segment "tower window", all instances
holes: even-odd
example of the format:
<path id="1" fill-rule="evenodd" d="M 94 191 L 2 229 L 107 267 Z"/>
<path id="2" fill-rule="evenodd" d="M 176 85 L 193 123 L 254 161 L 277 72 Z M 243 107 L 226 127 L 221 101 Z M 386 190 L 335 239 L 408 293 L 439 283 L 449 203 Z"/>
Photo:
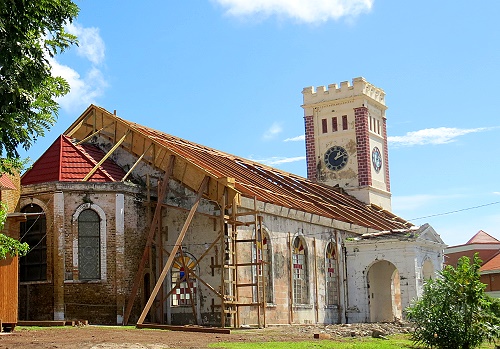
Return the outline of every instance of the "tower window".
<path id="1" fill-rule="evenodd" d="M 334 132 L 338 131 L 338 124 L 337 117 L 333 117 L 332 120 L 332 132 Z"/>
<path id="2" fill-rule="evenodd" d="M 343 115 L 342 118 L 342 128 L 343 130 L 347 130 L 348 129 L 347 116 L 348 115 Z"/>
<path id="3" fill-rule="evenodd" d="M 322 133 L 327 133 L 327 119 L 322 119 Z"/>

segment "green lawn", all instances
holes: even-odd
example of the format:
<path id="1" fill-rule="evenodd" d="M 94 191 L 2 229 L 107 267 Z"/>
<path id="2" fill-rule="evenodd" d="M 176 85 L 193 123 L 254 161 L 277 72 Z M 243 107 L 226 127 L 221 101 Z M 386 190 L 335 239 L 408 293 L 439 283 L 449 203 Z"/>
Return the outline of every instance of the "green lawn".
<path id="1" fill-rule="evenodd" d="M 316 349 L 405 349 L 419 349 L 424 347 L 415 347 L 410 339 L 409 341 L 409 336 L 399 335 L 394 336 L 389 336 L 390 340 L 376 339 L 370 337 L 338 339 L 315 341 L 291 342 L 271 342 L 233 343 L 231 342 L 210 344 L 210 348 L 250 349 L 259 349 L 263 348 L 270 349 L 307 349 L 311 348 Z M 479 349 L 493 349 L 495 348 L 493 344 L 485 344 Z"/>

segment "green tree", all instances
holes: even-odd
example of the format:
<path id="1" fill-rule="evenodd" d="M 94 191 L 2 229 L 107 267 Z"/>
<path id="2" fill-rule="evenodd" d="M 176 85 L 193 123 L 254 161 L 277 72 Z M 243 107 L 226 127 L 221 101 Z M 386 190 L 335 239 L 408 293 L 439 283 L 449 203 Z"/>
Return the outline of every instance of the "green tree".
<path id="1" fill-rule="evenodd" d="M 422 297 L 407 309 L 407 318 L 415 324 L 415 330 L 411 337 L 415 343 L 429 347 L 444 349 L 472 349 L 477 347 L 486 340 L 494 340 L 498 331 L 498 319 L 492 310 L 490 299 L 485 293 L 485 285 L 480 282 L 479 268 L 482 262 L 476 253 L 471 264 L 469 257 L 463 257 L 459 259 L 457 267 L 447 266 L 440 273 L 438 279 L 426 281 Z"/>
<path id="2" fill-rule="evenodd" d="M 71 23 L 78 14 L 79 8 L 71 0 L 1 0 L 0 5 L 0 173 L 21 166 L 18 150 L 19 145 L 27 150 L 37 138 L 45 133 L 55 122 L 59 107 L 55 99 L 69 92 L 69 84 L 61 77 L 52 77 L 51 72 L 50 58 L 62 52 L 76 42 L 76 37 L 66 32 L 63 25 Z"/>
<path id="3" fill-rule="evenodd" d="M 9 256 L 13 257 L 19 255 L 23 256 L 29 251 L 29 247 L 27 243 L 22 243 L 15 239 L 9 237 L 3 234 L 0 234 L 0 260 L 7 258 Z M 2 231 L 6 220 L 7 214 L 7 206 L 3 203 L 0 202 L 0 231 Z"/>

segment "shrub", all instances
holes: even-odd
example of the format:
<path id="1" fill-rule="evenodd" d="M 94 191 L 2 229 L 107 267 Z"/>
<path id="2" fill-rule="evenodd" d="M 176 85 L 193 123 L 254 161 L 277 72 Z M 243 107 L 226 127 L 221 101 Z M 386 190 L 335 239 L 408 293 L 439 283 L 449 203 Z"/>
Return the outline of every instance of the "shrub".
<path id="1" fill-rule="evenodd" d="M 477 347 L 486 340 L 492 341 L 498 337 L 498 318 L 494 315 L 491 299 L 484 293 L 485 285 L 480 280 L 479 269 L 482 263 L 476 252 L 472 262 L 467 256 L 459 259 L 457 267 L 447 266 L 440 273 L 438 278 L 434 280 L 430 279 L 425 282 L 422 297 L 407 308 L 407 318 L 415 324 L 415 329 L 411 339 L 417 344 L 424 345 L 428 347 L 444 349 L 472 349 Z M 500 310 L 500 304 L 494 303 L 496 307 Z"/>

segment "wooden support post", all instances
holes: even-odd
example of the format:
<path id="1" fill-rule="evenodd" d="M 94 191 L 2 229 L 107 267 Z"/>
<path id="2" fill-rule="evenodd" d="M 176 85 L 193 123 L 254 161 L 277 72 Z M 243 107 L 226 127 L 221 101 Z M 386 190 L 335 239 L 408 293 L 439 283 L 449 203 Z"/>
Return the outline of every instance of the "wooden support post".
<path id="1" fill-rule="evenodd" d="M 196 326 L 197 324 L 198 326 L 198 319 L 195 304 L 195 300 L 193 296 L 192 291 L 193 284 L 189 276 L 190 274 L 188 266 L 185 263 L 184 255 L 182 249 L 180 245 L 179 251 L 182 263 L 183 270 L 185 271 L 186 278 L 185 282 L 186 282 L 188 286 L 188 290 L 190 297 L 190 301 L 194 318 Z"/>
<path id="2" fill-rule="evenodd" d="M 128 171 L 124 176 L 121 181 L 122 182 L 124 182 L 135 168 L 141 161 L 145 155 L 151 148 L 153 144 L 153 142 L 143 153 L 137 160 L 134 164 Z"/>
<path id="3" fill-rule="evenodd" d="M 289 303 L 289 324 L 293 324 L 294 320 L 293 315 L 293 264 L 292 247 L 292 243 L 291 239 L 290 232 L 288 232 L 288 239 L 289 261 Z"/>
<path id="4" fill-rule="evenodd" d="M 196 200 L 188 215 L 188 216 L 173 248 L 160 276 L 145 307 L 142 312 L 137 323 L 142 324 L 155 298 L 158 293 L 159 289 L 162 285 L 167 273 L 172 265 L 173 261 L 186 233 L 193 218 L 200 201 L 207 186 L 209 179 L 207 175 L 201 184 L 197 194 Z"/>
<path id="5" fill-rule="evenodd" d="M 82 180 L 83 181 L 87 181 L 97 170 L 121 144 L 125 139 L 131 131 L 129 129 L 125 134 L 108 152 L 94 167 Z"/>
<path id="6" fill-rule="evenodd" d="M 263 326 L 265 329 L 266 325 L 266 310 L 267 306 L 266 289 L 266 282 L 271 282 L 266 279 L 269 274 L 270 276 L 269 271 L 270 265 L 268 260 L 268 263 L 262 265 L 263 270 L 262 287 L 263 291 L 262 294 L 263 300 L 262 298 L 263 306 Z M 262 216 L 257 216 L 258 222 L 258 227 L 261 233 L 261 241 L 262 239 L 262 235 L 263 231 L 262 226 Z M 267 254 L 269 252 L 268 247 L 269 249 L 269 244 L 266 251 Z M 264 273 L 264 267 L 266 267 L 266 269 L 267 273 Z"/>
<path id="7" fill-rule="evenodd" d="M 171 155 L 169 163 L 168 168 L 166 169 L 160 193 L 152 222 L 150 228 L 142 258 L 137 271 L 124 315 L 124 319 L 123 324 L 126 325 L 132 309 L 134 301 L 136 295 L 141 281 L 143 276 L 142 275 L 144 271 L 144 267 L 149 255 L 149 249 L 154 237 L 159 216 L 160 216 L 162 204 L 161 203 L 164 199 L 168 190 L 168 183 L 173 171 L 175 156 Z M 148 208 L 149 211 L 149 205 Z"/>
<path id="8" fill-rule="evenodd" d="M 220 287 L 222 296 L 221 303 L 221 326 L 223 329 L 226 325 L 226 321 L 225 312 L 226 306 L 225 302 L 226 292 L 224 278 L 225 271 L 224 267 L 225 245 L 226 234 L 225 223 L 225 215 L 227 195 L 227 188 L 224 188 L 224 192 L 223 192 L 221 209 L 220 216 L 221 232 L 222 236 L 221 243 L 221 256 L 219 266 L 220 264 Z M 216 255 L 216 263 L 218 262 L 217 253 Z"/>

